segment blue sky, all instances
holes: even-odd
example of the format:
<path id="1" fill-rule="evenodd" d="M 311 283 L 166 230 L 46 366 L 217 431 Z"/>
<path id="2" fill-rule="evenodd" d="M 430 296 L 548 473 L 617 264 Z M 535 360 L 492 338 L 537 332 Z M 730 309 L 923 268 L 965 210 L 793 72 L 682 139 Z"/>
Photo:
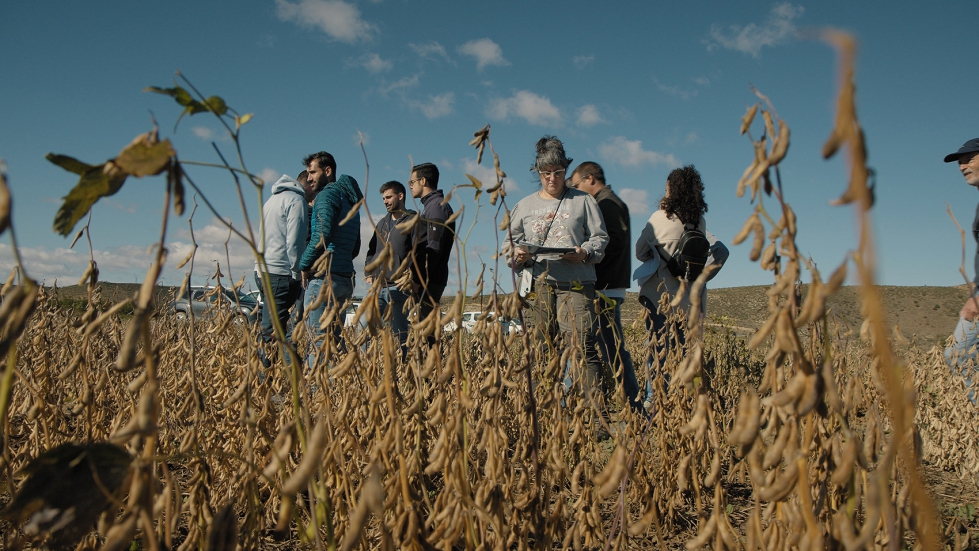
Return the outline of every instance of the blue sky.
<path id="1" fill-rule="evenodd" d="M 44 160 L 47 151 L 71 155 L 94 165 L 106 161 L 156 120 L 182 159 L 216 162 L 211 140 L 228 156 L 233 146 L 209 114 L 184 118 L 173 132 L 180 109 L 167 97 L 141 92 L 147 86 L 171 86 L 180 69 L 205 95 L 218 95 L 239 112 L 255 114 L 241 134 L 246 167 L 272 181 L 283 173 L 297 175 L 304 154 L 323 149 L 335 154 L 340 169 L 365 185 L 365 165 L 357 140 L 363 134 L 371 170 L 366 192 L 374 215 L 384 212 L 377 188 L 388 179 L 407 181 L 411 162 L 436 162 L 442 171 L 441 188 L 467 183 L 466 172 L 489 181 L 492 163 L 476 166 L 471 134 L 488 123 L 507 179 L 510 205 L 538 188 L 529 170 L 538 137 L 557 134 L 574 160 L 600 162 L 613 189 L 629 203 L 635 237 L 659 201 L 668 171 L 678 164 L 695 164 L 707 183 L 708 228 L 731 248 L 731 261 L 712 283 L 716 287 L 771 283 L 770 275 L 747 260 L 748 245 L 729 246 L 753 206 L 735 196 L 735 184 L 752 157 L 751 143 L 737 132 L 745 108 L 756 101 L 749 83 L 767 95 L 793 131 L 790 150 L 781 170 L 787 198 L 799 216 L 799 246 L 828 274 L 857 240 L 853 209 L 827 205 L 845 189 L 846 169 L 841 159 L 823 161 L 819 151 L 832 126 L 837 82 L 836 52 L 821 42 L 797 39 L 798 32 L 832 25 L 858 37 L 857 100 L 872 167 L 877 171 L 877 204 L 873 212 L 879 247 L 879 282 L 894 285 L 959 285 L 962 241 L 946 213 L 946 202 L 967 228 L 979 196 L 942 157 L 979 133 L 979 103 L 975 98 L 975 2 L 606 2 L 494 2 L 292 0 L 185 2 L 53 2 L 41 0 L 0 5 L 0 157 L 6 162 L 14 204 L 14 226 L 30 275 L 47 283 L 73 284 L 83 271 L 88 251 L 51 231 L 54 214 L 77 178 Z M 158 239 L 164 183 L 160 177 L 129 180 L 120 193 L 96 203 L 91 230 L 103 281 L 141 282 L 150 261 L 148 247 Z M 494 268 L 494 211 L 484 196 L 478 214 L 468 189 L 458 196 L 468 204 L 460 227 L 474 226 L 465 250 L 473 280 L 482 261 Z M 202 284 L 217 258 L 228 274 L 223 247 L 229 235 L 201 205 L 193 219 L 199 250 L 194 281 Z M 244 222 L 229 178 L 218 170 L 190 169 L 192 176 L 223 214 L 240 228 Z M 176 264 L 190 248 L 185 217 L 172 219 L 168 239 L 170 258 L 161 283 L 180 284 Z M 247 249 L 232 239 L 230 272 L 237 278 L 253 265 Z M 10 240 L 0 237 L 0 271 L 12 268 Z M 248 192 L 250 217 L 257 219 L 257 197 Z"/>

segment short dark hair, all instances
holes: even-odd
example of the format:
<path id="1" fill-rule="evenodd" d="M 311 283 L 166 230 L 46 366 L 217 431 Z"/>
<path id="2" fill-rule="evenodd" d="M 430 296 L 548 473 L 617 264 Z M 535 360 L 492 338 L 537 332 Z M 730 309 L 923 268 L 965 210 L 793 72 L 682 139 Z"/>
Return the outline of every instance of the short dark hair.
<path id="1" fill-rule="evenodd" d="M 296 180 L 301 184 L 306 181 L 308 180 L 308 170 L 304 170 L 298 175 Z"/>
<path id="2" fill-rule="evenodd" d="M 336 170 L 336 162 L 333 156 L 329 153 L 325 151 L 321 151 L 308 155 L 303 158 L 303 166 L 308 167 L 313 160 L 316 160 L 320 168 L 330 167 L 335 174 Z"/>
<path id="3" fill-rule="evenodd" d="M 392 180 L 387 182 L 381 186 L 379 190 L 381 194 L 389 190 L 394 190 L 396 194 L 407 195 L 406 189 L 402 183 L 396 180 Z"/>
<path id="4" fill-rule="evenodd" d="M 433 163 L 421 163 L 423 164 L 416 165 L 412 168 L 412 172 L 416 173 L 418 178 L 425 178 L 430 188 L 434 189 L 438 189 L 439 173 L 438 168 Z"/>
<path id="5" fill-rule="evenodd" d="M 664 197 L 660 203 L 660 208 L 670 216 L 676 216 L 684 224 L 697 224 L 701 216 L 707 212 L 708 207 L 703 195 L 704 187 L 701 176 L 692 164 L 672 170 L 667 179 L 669 188 L 669 197 Z"/>
<path id="6" fill-rule="evenodd" d="M 592 176 L 598 181 L 605 185 L 606 182 L 604 172 L 601 166 L 594 162 L 587 161 L 582 163 L 574 170 L 573 174 L 577 174 L 582 177 Z"/>

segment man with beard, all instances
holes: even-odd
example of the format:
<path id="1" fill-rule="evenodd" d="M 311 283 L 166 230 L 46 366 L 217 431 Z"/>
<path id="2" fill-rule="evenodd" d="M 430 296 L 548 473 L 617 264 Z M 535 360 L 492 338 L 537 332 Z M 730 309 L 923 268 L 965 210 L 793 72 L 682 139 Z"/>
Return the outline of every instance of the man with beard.
<path id="1" fill-rule="evenodd" d="M 305 289 L 304 306 L 314 341 L 326 331 L 320 327 L 320 320 L 327 307 L 341 306 L 353 296 L 355 272 L 353 262 L 360 249 L 360 215 L 357 211 L 344 224 L 340 224 L 355 204 L 364 197 L 355 179 L 347 175 L 336 176 L 336 163 L 332 155 L 323 150 L 303 158 L 310 180 L 318 192 L 313 205 L 310 240 L 301 258 L 302 282 Z M 340 336 L 341 326 L 339 321 L 334 321 L 333 333 L 341 347 Z M 336 320 L 342 320 L 342 316 L 337 316 Z"/>
<path id="2" fill-rule="evenodd" d="M 380 191 L 387 213 L 376 225 L 374 234 L 369 243 L 365 264 L 370 264 L 377 255 L 387 246 L 391 246 L 391 259 L 366 276 L 368 285 L 376 284 L 380 286 L 378 297 L 378 306 L 385 318 L 387 307 L 391 308 L 390 314 L 391 328 L 401 347 L 402 359 L 408 350 L 405 345 L 408 331 L 408 318 L 404 310 L 408 295 L 398 287 L 392 277 L 410 252 L 411 236 L 396 229 L 397 225 L 406 221 L 417 212 L 405 208 L 406 189 L 399 181 L 390 181 L 381 186 Z"/>

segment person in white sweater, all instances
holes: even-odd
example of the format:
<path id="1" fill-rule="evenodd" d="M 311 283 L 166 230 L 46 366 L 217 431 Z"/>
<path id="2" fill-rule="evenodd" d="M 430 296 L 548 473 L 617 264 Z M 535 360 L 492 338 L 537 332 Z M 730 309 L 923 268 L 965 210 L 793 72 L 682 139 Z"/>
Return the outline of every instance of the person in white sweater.
<path id="1" fill-rule="evenodd" d="M 255 266 L 255 281 L 263 296 L 262 323 L 262 340 L 270 343 L 273 332 L 273 326 L 270 305 L 274 304 L 279 321 L 286 334 L 286 342 L 290 341 L 289 309 L 293 306 L 300 292 L 299 261 L 308 239 L 307 199 L 316 195 L 304 171 L 296 181 L 284 174 L 272 185 L 272 194 L 263 206 L 264 234 L 263 252 L 266 270 L 271 286 L 272 296 L 268 296 L 261 277 L 262 267 L 258 262 Z"/>
<path id="2" fill-rule="evenodd" d="M 708 231 L 704 215 L 708 208 L 704 196 L 704 186 L 699 173 L 691 164 L 672 171 L 668 176 L 664 196 L 660 201 L 659 210 L 653 213 L 636 242 L 636 258 L 644 263 L 636 272 L 640 290 L 640 303 L 648 310 L 647 325 L 651 343 L 658 343 L 666 330 L 668 312 L 660 308 L 661 298 L 665 293 L 671 302 L 682 292 L 677 308 L 682 312 L 682 320 L 689 314 L 691 303 L 689 294 L 693 281 L 681 286 L 681 280 L 672 274 L 667 265 L 668 261 L 676 250 L 686 224 L 695 225 L 696 229 L 704 233 L 710 245 L 710 255 L 707 262 L 708 280 L 714 277 L 729 255 L 725 245 Z M 668 342 L 654 348 L 661 368 L 665 360 Z M 674 333 L 677 344 L 683 346 L 685 339 L 682 324 L 676 324 Z M 704 287 L 700 299 L 701 316 L 706 316 L 706 287 Z M 651 353 L 648 367 L 653 362 Z"/>

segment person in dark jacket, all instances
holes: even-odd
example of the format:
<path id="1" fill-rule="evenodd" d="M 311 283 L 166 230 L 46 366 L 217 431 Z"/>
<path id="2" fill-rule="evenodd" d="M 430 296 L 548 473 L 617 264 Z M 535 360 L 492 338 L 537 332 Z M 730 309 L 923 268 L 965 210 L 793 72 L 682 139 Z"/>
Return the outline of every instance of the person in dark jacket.
<path id="1" fill-rule="evenodd" d="M 954 372 L 965 377 L 969 399 L 976 403 L 977 398 L 973 383 L 973 376 L 976 370 L 975 359 L 977 354 L 976 347 L 978 340 L 977 335 L 977 316 L 979 316 L 979 298 L 976 293 L 979 285 L 979 249 L 977 249 L 974 262 L 975 271 L 972 292 L 960 312 L 960 317 L 953 333 L 953 342 L 944 352 L 946 360 Z M 979 188 L 979 137 L 968 141 L 956 152 L 948 155 L 943 159 L 947 163 L 955 161 L 967 184 Z M 972 227 L 972 234 L 979 244 L 979 207 L 977 207 L 976 214 Z"/>
<path id="2" fill-rule="evenodd" d="M 413 167 L 409 186 L 413 198 L 420 199 L 423 206 L 421 218 L 414 228 L 412 239 L 412 293 L 420 308 L 419 319 L 425 319 L 433 309 L 437 310 L 448 279 L 448 264 L 455 234 L 455 222 L 447 222 L 453 213 L 451 206 L 444 202 L 443 190 L 438 189 L 439 173 L 438 168 L 433 163 L 423 163 Z M 434 337 L 429 337 L 429 344 L 434 343 Z"/>
<path id="3" fill-rule="evenodd" d="M 364 197 L 355 179 L 347 175 L 336 176 L 336 163 L 332 155 L 321 150 L 304 158 L 309 180 L 318 191 L 312 210 L 311 237 L 300 261 L 303 286 L 305 290 L 304 305 L 309 325 L 315 338 L 325 333 L 325 329 L 320 327 L 320 318 L 328 307 L 341 306 L 353 296 L 355 272 L 353 262 L 360 249 L 360 218 L 359 211 L 355 213 L 341 225 L 351 209 Z M 333 333 L 339 343 L 342 317 L 337 315 L 334 322 Z"/>
<path id="4" fill-rule="evenodd" d="M 410 253 L 411 235 L 396 229 L 397 225 L 407 221 L 417 213 L 413 210 L 405 208 L 406 187 L 398 181 L 390 181 L 381 186 L 380 192 L 388 214 L 376 223 L 374 234 L 369 243 L 365 264 L 370 264 L 374 259 L 389 244 L 391 248 L 391 260 L 366 275 L 367 285 L 379 285 L 378 306 L 385 318 L 390 314 L 391 328 L 400 345 L 403 358 L 406 353 L 406 342 L 408 330 L 408 318 L 403 309 L 409 295 L 399 288 L 392 277 Z M 385 313 L 388 307 L 392 308 L 389 314 Z"/>
<path id="5" fill-rule="evenodd" d="M 598 203 L 609 239 L 603 258 L 595 267 L 596 275 L 595 289 L 599 300 L 599 349 L 614 372 L 620 372 L 619 383 L 631 408 L 635 411 L 642 412 L 642 400 L 630 353 L 626 348 L 621 319 L 621 306 L 626 297 L 626 291 L 631 283 L 631 240 L 630 217 L 628 208 L 606 183 L 603 169 L 599 164 L 592 162 L 583 162 L 576 168 L 571 177 L 572 187 L 590 194 Z"/>

